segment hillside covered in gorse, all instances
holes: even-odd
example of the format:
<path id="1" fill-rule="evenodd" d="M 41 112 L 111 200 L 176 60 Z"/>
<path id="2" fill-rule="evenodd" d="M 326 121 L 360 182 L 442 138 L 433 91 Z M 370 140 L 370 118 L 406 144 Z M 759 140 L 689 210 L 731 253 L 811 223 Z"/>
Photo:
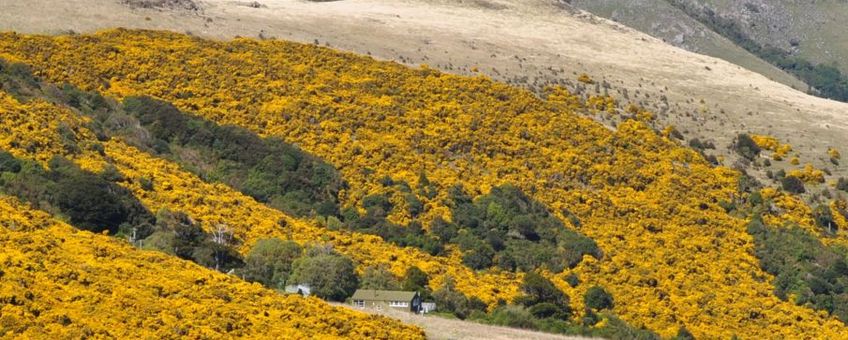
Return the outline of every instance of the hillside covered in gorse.
<path id="1" fill-rule="evenodd" d="M 2 252 L 0 256 L 2 267 L 0 285 L 0 300 L 3 304 L 0 325 L 4 337 L 37 338 L 174 338 L 179 337 L 202 338 L 218 338 L 226 336 L 257 338 L 424 338 L 420 330 L 383 317 L 369 316 L 329 305 L 317 299 L 281 295 L 235 278 L 163 254 L 138 250 L 126 243 L 109 237 L 76 230 L 40 211 L 33 210 L 16 199 L 4 196 L 0 198 Z"/>
<path id="2" fill-rule="evenodd" d="M 423 336 L 417 328 L 328 306 L 314 298 L 287 297 L 241 280 L 257 281 L 276 289 L 286 280 L 250 280 L 255 257 L 268 239 L 291 240 L 309 250 L 284 273 L 289 280 L 310 280 L 309 265 L 329 258 L 349 260 L 364 285 L 380 270 L 406 287 L 418 271 L 427 279 L 417 287 L 430 291 L 440 307 L 463 318 L 491 320 L 529 313 L 532 322 L 505 325 L 564 330 L 557 322 L 597 329 L 624 322 L 636 333 L 703 338 L 848 338 L 848 241 L 844 193 L 831 196 L 828 204 L 814 208 L 786 189 L 763 187 L 741 172 L 711 164 L 700 151 L 680 145 L 671 128 L 656 124 L 653 113 L 610 97 L 594 96 L 585 101 L 555 86 L 541 96 L 485 78 L 448 75 L 423 66 L 416 69 L 316 46 L 272 40 L 211 41 L 174 33 L 118 29 L 87 35 L 43 36 L 1 33 L 0 130 L 2 193 L 16 198 L 4 198 L 0 334 L 26 336 L 56 335 L 169 336 L 320 336 L 408 338 Z M 87 188 L 117 197 L 94 215 L 74 205 L 90 196 L 77 191 Z M 614 131 L 582 115 L 602 112 L 623 117 Z M 787 176 L 819 185 L 814 168 Z M 322 297 L 342 301 L 345 295 L 329 287 Z M 754 140 L 757 156 L 770 150 L 762 138 Z M 553 295 L 540 294 L 528 287 L 548 284 Z M 69 225 L 114 237 L 73 230 Z M 590 74 L 578 80 L 591 85 Z M 160 250 L 170 256 L 137 248 Z"/>

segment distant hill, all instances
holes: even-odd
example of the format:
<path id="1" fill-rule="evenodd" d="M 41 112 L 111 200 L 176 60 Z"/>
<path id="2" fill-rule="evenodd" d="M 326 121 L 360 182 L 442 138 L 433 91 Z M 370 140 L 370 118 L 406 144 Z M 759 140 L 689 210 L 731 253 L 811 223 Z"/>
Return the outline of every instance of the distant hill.
<path id="1" fill-rule="evenodd" d="M 791 81 L 774 69 L 775 67 L 815 88 L 814 94 L 848 102 L 848 43 L 844 36 L 846 32 L 843 21 L 848 13 L 848 5 L 845 1 L 831 0 L 806 2 L 792 1 L 736 1 L 646 0 L 630 1 L 612 0 L 592 1 L 576 0 L 569 3 L 598 15 L 612 19 L 662 39 L 667 42 L 688 50 L 724 59 L 763 74 L 773 79 L 800 89 L 795 81 Z M 763 61 L 769 63 L 772 67 L 764 67 Z"/>
<path id="2" fill-rule="evenodd" d="M 666 0 L 639 0 L 635 1 L 613 0 L 574 0 L 569 2 L 575 7 L 586 10 L 596 15 L 616 21 L 661 39 L 665 42 L 698 53 L 708 55 L 726 60 L 762 74 L 773 80 L 803 91 L 807 90 L 807 85 L 792 75 L 765 61 L 712 30 L 680 9 L 675 7 Z"/>

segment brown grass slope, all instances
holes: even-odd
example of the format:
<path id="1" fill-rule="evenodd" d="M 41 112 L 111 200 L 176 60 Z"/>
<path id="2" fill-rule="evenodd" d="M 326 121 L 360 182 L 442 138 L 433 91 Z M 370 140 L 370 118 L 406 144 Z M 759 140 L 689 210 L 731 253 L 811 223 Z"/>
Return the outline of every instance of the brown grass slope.
<path id="1" fill-rule="evenodd" d="M 845 37 L 846 29 L 844 20 L 848 13 L 848 2 L 839 0 L 802 1 L 786 0 L 756 0 L 740 1 L 718 0 L 687 0 L 683 2 L 696 8 L 708 8 L 718 15 L 733 20 L 747 35 L 760 44 L 774 46 L 791 52 L 816 63 L 836 63 L 843 73 L 848 72 L 848 41 Z"/>
<path id="2" fill-rule="evenodd" d="M 666 0 L 574 0 L 569 3 L 573 6 L 588 11 L 595 15 L 618 22 L 660 39 L 668 43 L 692 52 L 703 54 L 725 60 L 761 74 L 773 80 L 803 91 L 809 87 L 800 80 L 743 49 L 696 20 L 680 9 L 674 7 Z"/>

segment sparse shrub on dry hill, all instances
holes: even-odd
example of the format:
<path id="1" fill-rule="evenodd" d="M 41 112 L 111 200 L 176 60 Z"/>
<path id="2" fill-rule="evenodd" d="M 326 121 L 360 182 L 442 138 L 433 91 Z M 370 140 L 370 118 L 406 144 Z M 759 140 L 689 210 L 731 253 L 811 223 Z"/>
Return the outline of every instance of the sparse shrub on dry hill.
<path id="1" fill-rule="evenodd" d="M 0 312 L 0 337 L 7 338 L 184 338 L 223 338 L 236 337 L 277 339 L 282 338 L 425 338 L 421 330 L 384 317 L 373 316 L 330 306 L 317 299 L 283 295 L 160 253 L 143 251 L 110 237 L 77 230 L 4 195 L 0 200 L 0 264 Z"/>
<path id="2" fill-rule="evenodd" d="M 789 171 L 790 172 L 786 175 L 790 177 L 795 177 L 806 183 L 824 183 L 824 171 L 814 168 L 811 164 L 807 164 L 802 168 Z"/>
<path id="3" fill-rule="evenodd" d="M 746 159 L 750 160 L 754 160 L 760 154 L 761 150 L 760 146 L 747 134 L 739 134 L 734 142 L 733 147 L 736 152 L 741 156 Z"/>
<path id="4" fill-rule="evenodd" d="M 806 192 L 803 181 L 797 177 L 789 175 L 781 179 L 781 183 L 783 190 L 791 193 L 800 194 Z"/>
<path id="5" fill-rule="evenodd" d="M 781 160 L 785 158 L 792 150 L 792 146 L 788 144 L 781 144 L 779 140 L 773 136 L 763 135 L 751 135 L 750 137 L 753 142 L 760 148 L 764 150 L 768 150 L 773 152 L 772 157 L 775 160 Z"/>
<path id="6" fill-rule="evenodd" d="M 843 191 L 848 192 L 848 179 L 847 179 L 843 177 L 839 178 L 836 185 L 836 189 L 839 190 Z"/>
<path id="7" fill-rule="evenodd" d="M 149 8 L 156 9 L 179 10 L 199 11 L 202 7 L 195 0 L 121 0 L 122 3 L 133 8 Z"/>
<path id="8" fill-rule="evenodd" d="M 605 255 L 600 260 L 586 255 L 581 263 L 558 274 L 542 273 L 569 297 L 580 297 L 591 286 L 602 285 L 616 301 L 612 311 L 638 328 L 643 326 L 669 338 L 684 328 L 699 338 L 740 337 L 762 338 L 845 337 L 848 333 L 843 323 L 823 313 L 782 300 L 772 294 L 771 276 L 759 268 L 759 260 L 753 256 L 754 240 L 745 230 L 746 220 L 727 214 L 720 202 L 734 202 L 739 196 L 737 173 L 725 168 L 713 168 L 697 153 L 659 135 L 643 122 L 627 120 L 614 132 L 574 114 L 586 106 L 567 92 L 543 102 L 529 93 L 481 78 L 450 76 L 425 68 L 416 70 L 311 46 L 275 41 L 210 42 L 175 34 L 118 30 L 87 36 L 57 38 L 0 34 L 0 54 L 30 63 L 37 74 L 55 82 L 68 82 L 87 90 L 100 90 L 110 96 L 147 95 L 173 102 L 179 109 L 198 114 L 217 123 L 239 125 L 265 136 L 278 136 L 333 164 L 351 187 L 339 193 L 341 206 L 363 210 L 364 197 L 382 193 L 394 206 L 405 206 L 403 189 L 384 185 L 386 177 L 415 189 L 422 171 L 436 195 L 418 195 L 424 209 L 393 209 L 386 219 L 398 225 L 451 219 L 449 188 L 460 184 L 474 197 L 488 193 L 495 187 L 510 183 L 543 205 L 562 222 L 573 215 L 579 222 L 579 231 L 594 240 Z M 456 290 L 492 305 L 501 297 L 508 299 L 518 296 L 515 276 L 495 271 L 472 275 L 453 251 L 447 259 L 385 245 L 379 238 L 321 230 L 264 207 L 224 186 L 206 184 L 169 162 L 156 159 L 116 141 L 103 142 L 105 153 L 129 180 L 126 184 L 150 210 L 174 205 L 207 223 L 229 223 L 246 244 L 290 231 L 297 241 L 324 237 L 365 266 L 389 262 L 397 275 L 413 264 L 434 276 L 429 284 L 440 288 L 448 273 L 455 278 Z M 53 130 L 45 131 L 46 146 L 28 154 L 35 158 L 65 152 L 52 148 Z M 86 150 L 74 161 L 92 166 L 105 161 Z M 144 191 L 138 182 L 142 178 L 154 178 L 153 191 Z M 584 311 L 582 299 L 573 298 L 570 305 L 578 314 Z M 564 280 L 575 275 L 580 283 L 573 287 Z"/>
<path id="9" fill-rule="evenodd" d="M 772 22 L 762 25 L 757 14 L 749 13 L 733 13 L 746 19 L 740 19 L 716 9 L 715 5 L 706 4 L 700 1 L 670 0 L 669 3 L 736 44 L 762 59 L 801 79 L 813 88 L 812 93 L 827 98 L 843 101 L 848 101 L 848 76 L 844 75 L 837 66 L 826 63 L 816 63 L 807 59 L 809 57 L 792 50 L 797 48 L 800 42 L 796 36 L 791 36 L 789 49 L 773 46 L 767 43 L 768 39 L 763 40 L 761 36 L 756 38 L 749 35 L 758 26 L 769 26 L 765 30 L 773 30 L 778 24 Z M 792 20 L 801 22 L 816 19 L 800 17 L 805 10 L 782 8 L 783 11 L 799 16 Z M 782 27 L 778 30 L 785 36 L 786 32 L 798 29 L 792 24 L 784 24 L 790 27 Z M 777 21 L 781 15 L 775 14 L 782 11 L 778 10 L 761 16 L 772 17 Z M 749 2 L 744 2 L 747 11 L 758 6 Z M 771 7 L 767 2 L 761 2 L 759 6 Z"/>

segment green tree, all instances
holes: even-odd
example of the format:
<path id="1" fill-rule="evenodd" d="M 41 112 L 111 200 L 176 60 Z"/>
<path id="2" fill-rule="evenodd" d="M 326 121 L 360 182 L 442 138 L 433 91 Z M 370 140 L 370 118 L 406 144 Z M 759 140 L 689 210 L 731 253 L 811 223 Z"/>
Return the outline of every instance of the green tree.
<path id="1" fill-rule="evenodd" d="M 107 230 L 111 233 L 116 233 L 120 225 L 128 219 L 128 212 L 110 183 L 96 176 L 87 175 L 73 170 L 67 170 L 67 173 L 58 178 L 55 197 L 56 204 L 70 220 L 71 224 L 79 228 L 96 232 Z"/>
<path id="2" fill-rule="evenodd" d="M 397 280 L 391 272 L 383 265 L 378 266 L 371 266 L 366 268 L 363 274 L 360 284 L 360 288 L 366 289 L 387 290 L 396 290 L 401 287 Z"/>
<path id="3" fill-rule="evenodd" d="M 419 268 L 415 266 L 412 266 L 407 269 L 402 284 L 402 289 L 412 291 L 417 291 L 426 290 L 428 286 L 429 282 L 429 276 L 424 271 Z"/>
<path id="4" fill-rule="evenodd" d="M 313 249 L 307 252 L 307 256 L 296 260 L 293 265 L 294 270 L 288 282 L 309 285 L 313 294 L 324 299 L 335 301 L 343 301 L 354 293 L 358 285 L 358 278 L 355 271 L 355 265 L 350 259 L 333 251 L 328 251 L 324 249 Z"/>
<path id="5" fill-rule="evenodd" d="M 21 171 L 22 167 L 21 162 L 8 152 L 4 151 L 0 151 L 0 172 L 8 172 L 17 173 Z"/>
<path id="6" fill-rule="evenodd" d="M 156 228 L 158 232 L 174 234 L 171 238 L 159 237 L 162 239 L 168 239 L 172 240 L 172 244 L 161 244 L 161 246 L 169 248 L 166 252 L 174 254 L 181 258 L 193 260 L 194 250 L 204 241 L 205 235 L 203 229 L 188 216 L 184 213 L 171 211 L 166 209 L 161 209 L 156 216 Z"/>
<path id="7" fill-rule="evenodd" d="M 292 270 L 292 265 L 303 253 L 302 247 L 294 241 L 273 238 L 259 240 L 249 252 L 245 258 L 245 265 L 240 272 L 244 279 L 251 282 L 258 282 L 269 288 L 278 289 L 283 289 Z"/>
<path id="8" fill-rule="evenodd" d="M 455 281 L 451 276 L 447 276 L 441 288 L 433 292 L 433 297 L 438 309 L 441 311 L 451 312 L 459 318 L 464 319 L 468 316 L 469 312 L 467 307 L 468 301 L 467 297 L 455 289 Z"/>
<path id="9" fill-rule="evenodd" d="M 549 303 L 555 306 L 559 309 L 559 314 L 566 317 L 571 314 L 570 304 L 570 300 L 568 296 L 557 288 L 550 280 L 535 272 L 527 272 L 524 277 L 521 288 L 523 295 L 516 299 L 516 302 L 525 306 L 530 307 L 542 303 Z"/>
<path id="10" fill-rule="evenodd" d="M 206 237 L 199 245 L 193 249 L 191 257 L 193 261 L 208 268 L 214 269 L 223 272 L 228 272 L 233 269 L 239 268 L 243 266 L 243 262 L 238 252 L 231 247 L 229 243 L 216 242 L 213 238 Z"/>

